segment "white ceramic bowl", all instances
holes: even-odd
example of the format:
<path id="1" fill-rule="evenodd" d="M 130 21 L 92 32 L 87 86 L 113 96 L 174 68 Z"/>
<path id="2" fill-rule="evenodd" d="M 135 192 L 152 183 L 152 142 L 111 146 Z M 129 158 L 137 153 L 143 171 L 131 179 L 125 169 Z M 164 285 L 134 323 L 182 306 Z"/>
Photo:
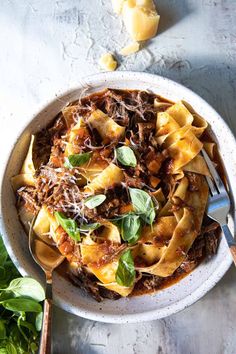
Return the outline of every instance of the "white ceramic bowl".
<path id="1" fill-rule="evenodd" d="M 30 135 L 44 128 L 68 102 L 78 99 L 82 91 L 87 88 L 86 94 L 101 90 L 107 87 L 113 88 L 150 90 L 164 97 L 174 101 L 182 99 L 190 103 L 196 111 L 210 123 L 228 174 L 228 178 L 232 188 L 231 193 L 233 202 L 236 195 L 236 143 L 233 135 L 224 121 L 203 99 L 188 89 L 168 79 L 158 76 L 144 73 L 132 72 L 117 72 L 113 73 L 104 73 L 90 76 L 80 82 L 77 88 L 56 99 L 48 105 L 30 121 L 19 137 L 14 147 L 9 148 L 9 154 L 2 172 L 1 201 L 2 213 L 2 231 L 5 244 L 10 255 L 20 272 L 24 275 L 30 275 L 43 282 L 43 274 L 31 258 L 28 249 L 26 236 L 18 219 L 15 204 L 15 198 L 10 183 L 10 178 L 18 173 L 23 161 L 29 143 Z M 209 261 L 202 264 L 189 275 L 176 284 L 155 294 L 117 300 L 118 301 L 106 300 L 99 304 L 68 281 L 55 273 L 54 280 L 54 293 L 55 303 L 64 309 L 77 315 L 94 320 L 114 323 L 137 322 L 166 317 L 187 307 L 199 299 L 219 281 L 231 264 L 231 258 L 224 239 L 222 239 L 216 256 Z M 233 232 L 233 222 L 231 218 L 229 225 Z"/>

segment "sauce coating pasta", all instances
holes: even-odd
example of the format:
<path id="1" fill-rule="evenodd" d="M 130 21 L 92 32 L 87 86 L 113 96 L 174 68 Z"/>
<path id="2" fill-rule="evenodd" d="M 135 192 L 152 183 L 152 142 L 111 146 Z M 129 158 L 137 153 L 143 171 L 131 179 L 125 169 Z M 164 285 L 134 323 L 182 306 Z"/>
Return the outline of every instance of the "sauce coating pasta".
<path id="1" fill-rule="evenodd" d="M 207 256 L 211 256 L 216 252 L 219 240 L 218 224 L 205 218 L 205 211 L 208 198 L 208 186 L 204 178 L 210 174 L 200 151 L 204 146 L 215 159 L 215 146 L 207 134 L 207 122 L 201 117 L 185 102 L 172 103 L 154 94 L 143 91 L 108 90 L 83 98 L 66 106 L 48 127 L 31 138 L 29 149 L 21 170 L 18 175 L 12 178 L 12 183 L 17 195 L 19 217 L 26 228 L 33 217 L 37 215 L 34 231 L 39 238 L 47 243 L 48 237 L 67 259 L 68 273 L 73 282 L 88 292 L 99 302 L 105 297 L 113 299 L 157 290 L 170 285 L 190 272 Z"/>

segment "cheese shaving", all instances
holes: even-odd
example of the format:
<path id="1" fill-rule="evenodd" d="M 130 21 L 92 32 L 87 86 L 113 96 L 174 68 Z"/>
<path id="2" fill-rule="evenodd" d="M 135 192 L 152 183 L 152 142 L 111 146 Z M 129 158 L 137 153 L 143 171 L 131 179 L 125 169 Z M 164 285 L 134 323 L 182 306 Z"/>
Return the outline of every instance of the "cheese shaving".
<path id="1" fill-rule="evenodd" d="M 136 52 L 139 51 L 140 47 L 140 44 L 138 42 L 134 42 L 126 46 L 120 50 L 120 54 L 124 56 L 127 56 Z"/>

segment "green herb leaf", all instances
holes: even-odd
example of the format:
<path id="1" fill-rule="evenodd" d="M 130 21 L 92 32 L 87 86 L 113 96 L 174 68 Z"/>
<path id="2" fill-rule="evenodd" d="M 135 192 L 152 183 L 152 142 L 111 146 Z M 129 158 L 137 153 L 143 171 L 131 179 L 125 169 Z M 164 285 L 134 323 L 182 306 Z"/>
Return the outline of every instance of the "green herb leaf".
<path id="1" fill-rule="evenodd" d="M 36 329 L 35 321 L 36 315 L 42 311 L 41 305 L 36 301 L 28 297 L 33 297 L 38 300 L 42 300 L 44 297 L 44 292 L 40 285 L 35 281 L 29 280 L 29 278 L 19 280 L 19 273 L 10 259 L 7 253 L 0 235 L 0 287 L 2 291 L 0 289 L 0 354 L 36 353 L 38 347 L 39 335 Z M 14 281 L 10 281 L 15 278 L 18 278 Z M 16 298 L 15 296 L 21 296 Z"/>
<path id="2" fill-rule="evenodd" d="M 91 157 L 91 152 L 87 152 L 87 153 L 76 154 L 68 156 L 65 161 L 64 165 L 66 168 L 73 169 L 74 167 L 78 167 L 88 162 Z"/>
<path id="3" fill-rule="evenodd" d="M 13 343 L 9 342 L 6 344 L 6 353 L 9 354 L 16 354 L 18 353 L 17 348 Z"/>
<path id="4" fill-rule="evenodd" d="M 30 350 L 34 353 L 37 351 L 38 347 L 36 343 L 32 342 L 30 345 Z"/>
<path id="5" fill-rule="evenodd" d="M 153 222 L 155 218 L 155 211 L 153 202 L 150 195 L 146 192 L 142 190 L 134 188 L 129 188 L 130 195 L 133 206 L 135 211 L 139 213 L 140 213 L 140 217 L 147 223 L 151 225 Z"/>
<path id="6" fill-rule="evenodd" d="M 84 202 L 84 204 L 87 208 L 92 209 L 100 205 L 105 201 L 106 197 L 106 196 L 102 194 L 97 194 L 99 195 L 95 195 L 87 198 Z"/>
<path id="7" fill-rule="evenodd" d="M 14 293 L 16 297 L 17 296 L 21 296 L 25 297 L 27 296 L 39 302 L 44 300 L 45 298 L 45 294 L 44 290 L 40 284 L 40 283 L 33 279 L 29 277 L 26 277 L 22 278 L 17 278 L 11 281 L 8 287 L 2 290 L 6 291 L 10 291 Z"/>
<path id="8" fill-rule="evenodd" d="M 126 146 L 121 146 L 123 147 L 118 148 L 115 150 L 116 156 L 118 160 L 122 165 L 127 166 L 135 167 L 137 164 L 137 160 L 135 155 L 133 151 L 130 147 Z"/>
<path id="9" fill-rule="evenodd" d="M 36 301 L 32 299 L 19 297 L 21 298 L 13 298 L 6 300 L 2 301 L 1 303 L 3 307 L 11 311 L 24 312 L 42 312 L 42 308 L 40 304 Z"/>
<path id="10" fill-rule="evenodd" d="M 35 327 L 37 331 L 41 331 L 42 327 L 43 319 L 43 312 L 41 312 L 37 314 L 35 320 Z"/>
<path id="11" fill-rule="evenodd" d="M 141 235 L 141 223 L 140 218 L 138 215 L 132 214 L 128 214 L 122 219 L 121 224 L 121 235 L 124 241 L 126 241 L 130 244 L 135 244 L 133 243 L 137 242 Z"/>
<path id="12" fill-rule="evenodd" d="M 6 329 L 4 321 L 0 319 L 0 340 L 4 339 L 6 336 Z"/>
<path id="13" fill-rule="evenodd" d="M 24 327 L 31 331 L 36 337 L 37 333 L 35 326 L 31 323 L 27 321 L 23 320 L 20 317 L 18 322 L 20 327 Z M 37 315 L 42 314 L 42 312 L 40 313 Z"/>
<path id="14" fill-rule="evenodd" d="M 133 285 L 135 278 L 135 273 L 136 275 L 133 258 L 130 250 L 126 250 L 122 255 L 119 260 L 118 267 L 116 273 L 116 280 L 118 284 L 124 286 L 128 287 Z"/>
<path id="15" fill-rule="evenodd" d="M 86 231 L 90 231 L 90 230 L 92 231 L 97 229 L 102 225 L 99 223 L 93 223 L 89 224 L 86 224 L 80 225 L 80 230 L 81 232 Z"/>
<path id="16" fill-rule="evenodd" d="M 55 216 L 58 222 L 62 227 L 68 234 L 72 239 L 76 241 L 80 241 L 81 240 L 80 236 L 80 232 L 77 224 L 75 220 L 68 218 L 66 218 L 64 214 L 60 212 L 55 212 Z"/>

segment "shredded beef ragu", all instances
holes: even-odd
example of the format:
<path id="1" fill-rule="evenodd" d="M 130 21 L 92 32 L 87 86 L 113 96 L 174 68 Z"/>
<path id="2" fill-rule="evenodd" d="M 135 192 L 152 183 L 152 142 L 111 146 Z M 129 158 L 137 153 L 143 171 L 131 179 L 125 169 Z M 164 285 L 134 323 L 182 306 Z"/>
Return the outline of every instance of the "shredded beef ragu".
<path id="1" fill-rule="evenodd" d="M 64 115 L 60 112 L 51 125 L 37 135 L 33 153 L 36 169 L 36 187 L 23 187 L 18 190 L 18 204 L 35 214 L 39 211 L 41 206 L 45 204 L 53 214 L 56 211 L 62 212 L 68 217 L 75 219 L 78 224 L 99 222 L 104 219 L 112 219 L 122 214 L 132 211 L 130 207 L 130 199 L 127 191 L 128 187 L 143 189 L 149 193 L 161 188 L 165 198 L 170 194 L 173 183 L 171 173 L 173 162 L 169 155 L 167 150 L 159 146 L 155 137 L 156 121 L 156 113 L 168 109 L 169 102 L 153 94 L 142 91 L 127 91 L 108 89 L 106 91 L 82 98 L 78 101 L 71 103 L 68 107 L 76 105 L 73 115 L 73 120 L 68 122 Z M 80 189 L 84 182 L 80 170 L 76 168 L 70 169 L 64 167 L 64 154 L 69 142 L 68 138 L 70 130 L 76 123 L 79 116 L 83 117 L 84 122 L 87 122 L 89 115 L 99 108 L 118 124 L 126 128 L 126 135 L 122 141 L 104 142 L 98 132 L 89 125 L 78 129 L 76 138 L 72 143 L 75 153 L 92 152 L 94 160 L 105 167 L 114 162 L 122 169 L 124 176 L 124 182 L 105 191 L 106 197 L 104 203 L 93 209 L 83 206 L 83 194 Z M 219 242 L 219 232 L 218 223 L 206 221 L 200 232 L 179 268 L 169 277 L 164 278 L 144 273 L 141 278 L 137 280 L 132 295 L 141 294 L 164 288 L 174 283 L 193 270 L 200 262 L 216 253 Z M 82 265 L 79 269 L 69 271 L 69 276 L 72 282 L 90 294 L 98 301 L 102 301 L 103 298 L 118 299 L 120 295 L 97 284 L 98 279 Z M 61 227 L 58 239 L 58 247 L 65 256 L 72 261 L 81 264 L 81 256 L 77 247 Z M 138 160 L 136 167 L 130 167 L 124 168 L 116 159 L 113 148 L 123 146 L 128 143 L 133 150 Z M 124 248 L 124 243 L 118 246 L 108 242 L 103 246 L 108 248 L 106 256 L 97 263 L 95 259 L 93 266 L 110 263 Z M 196 174 L 188 172 L 186 175 L 189 181 L 188 191 L 192 192 L 196 191 L 198 187 Z M 176 199 L 176 203 L 171 208 L 172 212 L 177 211 L 184 206 L 191 209 L 191 207 Z M 153 104 L 155 98 L 167 104 L 155 108 Z M 135 263 L 144 266 L 146 265 L 144 259 L 136 257 Z M 163 240 L 167 246 L 169 241 Z"/>

